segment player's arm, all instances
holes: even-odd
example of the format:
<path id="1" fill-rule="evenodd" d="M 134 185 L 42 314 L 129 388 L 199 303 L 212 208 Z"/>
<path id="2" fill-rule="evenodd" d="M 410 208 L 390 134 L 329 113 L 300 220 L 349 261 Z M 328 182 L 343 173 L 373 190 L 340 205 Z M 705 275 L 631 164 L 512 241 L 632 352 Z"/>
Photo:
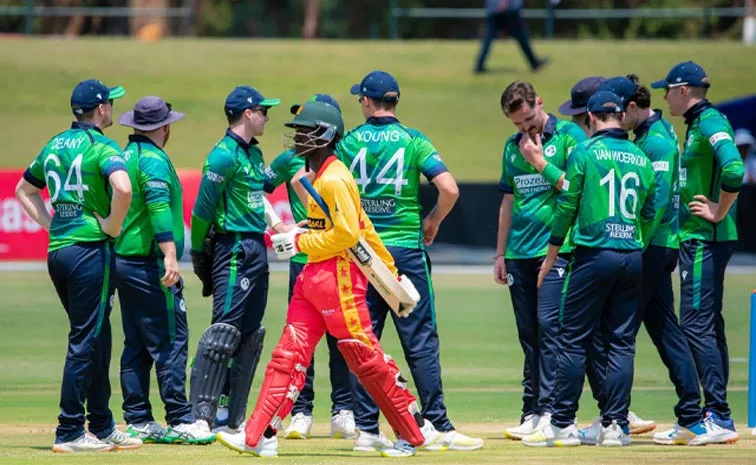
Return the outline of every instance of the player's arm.
<path id="1" fill-rule="evenodd" d="M 505 258 L 509 234 L 511 227 L 512 216 L 514 197 L 514 192 L 512 186 L 512 181 L 507 172 L 506 166 L 506 160 L 514 144 L 507 143 L 504 152 L 502 159 L 502 172 L 498 187 L 503 194 L 502 201 L 499 208 L 498 227 L 494 273 L 495 280 L 498 284 L 507 285 L 508 283 L 505 262 Z"/>
<path id="2" fill-rule="evenodd" d="M 422 134 L 413 138 L 407 150 L 411 150 L 417 153 L 420 172 L 425 176 L 427 180 L 435 185 L 438 191 L 438 195 L 436 204 L 424 220 L 424 242 L 427 247 L 432 244 L 437 234 L 441 223 L 451 211 L 459 198 L 459 189 L 454 178 L 448 170 L 434 146 Z"/>
<path id="3" fill-rule="evenodd" d="M 359 211 L 359 201 L 355 202 L 354 196 L 350 195 L 348 181 L 344 179 L 336 179 L 324 185 L 320 193 L 330 211 L 333 227 L 322 232 L 314 232 L 299 235 L 296 241 L 297 249 L 306 254 L 324 255 L 340 253 L 354 246 L 360 238 Z"/>
<path id="4" fill-rule="evenodd" d="M 97 212 L 94 213 L 100 223 L 103 232 L 112 237 L 119 236 L 123 222 L 130 206 L 132 195 L 132 189 L 131 182 L 126 169 L 126 164 L 120 154 L 120 149 L 114 144 L 108 144 L 105 149 L 101 152 L 99 159 L 99 166 L 100 172 L 108 181 L 112 191 L 112 195 L 109 215 L 105 218 L 100 217 Z"/>
<path id="5" fill-rule="evenodd" d="M 47 209 L 41 196 L 41 191 L 46 187 L 42 157 L 41 153 L 27 169 L 18 183 L 15 190 L 15 195 L 29 216 L 44 229 L 49 231 L 52 219 L 51 215 Z"/>
<path id="6" fill-rule="evenodd" d="M 703 119 L 700 124 L 700 131 L 714 150 L 715 159 L 720 169 L 721 186 L 718 204 L 712 201 L 702 194 L 694 196 L 695 200 L 689 203 L 689 207 L 692 214 L 703 218 L 714 223 L 721 221 L 728 213 L 737 198 L 744 177 L 744 166 L 736 146 L 726 127 L 726 123 L 719 118 Z"/>
<path id="7" fill-rule="evenodd" d="M 376 253 L 376 254 L 396 278 L 398 275 L 398 271 L 395 264 L 394 258 L 385 246 L 376 232 L 369 218 L 363 214 L 364 230 L 364 239 Z"/>
<path id="8" fill-rule="evenodd" d="M 234 158 L 230 153 L 223 151 L 212 151 L 208 157 L 203 170 L 203 175 L 193 210 L 191 224 L 191 250 L 198 252 L 203 251 L 205 238 L 214 220 L 215 211 L 221 196 L 227 185 L 229 179 L 233 172 L 234 164 Z"/>
<path id="9" fill-rule="evenodd" d="M 143 191 L 148 214 L 153 231 L 155 240 L 164 257 L 163 261 L 165 272 L 161 280 L 162 284 L 167 288 L 173 285 L 180 279 L 175 240 L 173 234 L 173 217 L 170 206 L 171 190 L 168 182 L 169 168 L 166 162 L 162 158 L 142 156 L 139 160 L 138 181 Z"/>

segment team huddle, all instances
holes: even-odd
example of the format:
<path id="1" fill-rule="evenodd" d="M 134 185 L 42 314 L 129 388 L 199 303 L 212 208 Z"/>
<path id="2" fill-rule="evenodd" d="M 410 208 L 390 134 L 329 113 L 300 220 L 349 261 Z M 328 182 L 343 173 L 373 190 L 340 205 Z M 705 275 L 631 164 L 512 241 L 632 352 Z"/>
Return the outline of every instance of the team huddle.
<path id="1" fill-rule="evenodd" d="M 267 166 L 257 140 L 263 135 L 269 111 L 281 103 L 248 86 L 235 87 L 224 101 L 229 128 L 207 157 L 191 220 L 190 255 L 205 297 L 212 297 L 212 317 L 190 362 L 183 283 L 178 266 L 184 247 L 182 187 L 166 148 L 172 125 L 185 116 L 159 97 L 144 97 L 118 119 L 120 124 L 135 129 L 124 150 L 102 132 L 113 123 L 113 102 L 126 92 L 91 79 L 77 84 L 70 99 L 76 122 L 49 141 L 21 178 L 15 192 L 29 215 L 50 233 L 48 271 L 69 318 L 70 329 L 54 452 L 81 452 L 139 448 L 145 443 L 208 444 L 217 441 L 235 451 L 263 457 L 278 456 L 278 438 L 305 439 L 311 434 L 313 403 L 313 352 L 323 335 L 327 338 L 331 387 L 331 437 L 354 439 L 353 450 L 403 458 L 424 451 L 475 451 L 484 444 L 455 430 L 444 404 L 430 260 L 425 250 L 459 197 L 457 185 L 429 138 L 396 119 L 400 85 L 390 74 L 375 70 L 350 89 L 357 98 L 366 122 L 346 132 L 338 101 L 326 94 L 316 94 L 304 104 L 291 106 L 284 151 Z M 653 436 L 658 444 L 732 443 L 738 440 L 727 402 L 728 361 L 722 307 L 724 273 L 736 236 L 733 208 L 744 172 L 728 121 L 705 99 L 709 81 L 699 65 L 686 61 L 651 86 L 663 89 L 672 114 L 685 117 L 689 132 L 681 156 L 672 126 L 650 104 L 650 92 L 633 77 L 587 78 L 573 88 L 571 100 L 559 108 L 572 122 L 545 113 L 542 100 L 528 82 L 515 81 L 502 93 L 501 108 L 517 129 L 504 148 L 495 279 L 509 288 L 524 356 L 522 423 L 504 434 L 529 446 L 630 445 L 630 436 L 656 428 L 629 411 L 636 335 L 643 321 L 667 368 L 679 398 L 674 429 Z M 289 261 L 289 302 L 285 326 L 268 362 L 254 409 L 247 418 L 247 402 L 267 332 L 262 323 L 267 303 L 269 273 L 264 235 L 269 228 L 277 258 Z M 111 311 L 117 289 L 125 340 L 119 369 L 126 431 L 117 430 L 110 407 Z M 380 346 L 387 316 L 393 319 L 421 404 L 409 390 L 396 362 Z M 590 427 L 578 431 L 574 418 L 586 373 L 601 414 Z M 283 224 L 264 195 L 285 183 L 296 225 Z M 166 427 L 155 420 L 148 394 L 153 364 L 166 414 Z M 419 198 L 421 174 L 439 190 L 436 205 L 423 219 Z M 674 312 L 671 276 L 679 260 L 681 279 L 681 323 Z M 383 413 L 397 438 L 393 442 L 379 431 L 379 413 Z M 47 186 L 54 212 L 51 216 L 40 194 Z M 186 394 L 186 363 L 191 364 L 189 398 Z M 701 408 L 699 381 L 706 397 Z"/>

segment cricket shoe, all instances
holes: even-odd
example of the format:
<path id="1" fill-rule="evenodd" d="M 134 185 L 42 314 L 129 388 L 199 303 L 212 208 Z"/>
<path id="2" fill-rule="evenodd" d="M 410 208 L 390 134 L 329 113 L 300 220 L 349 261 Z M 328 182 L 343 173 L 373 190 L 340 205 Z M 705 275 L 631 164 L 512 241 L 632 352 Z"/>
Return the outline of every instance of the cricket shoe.
<path id="1" fill-rule="evenodd" d="M 378 452 L 394 446 L 392 442 L 385 437 L 382 433 L 374 434 L 358 430 L 352 451 L 359 452 Z"/>
<path id="2" fill-rule="evenodd" d="M 255 447 L 249 447 L 246 443 L 246 433 L 243 431 L 236 433 L 231 433 L 219 432 L 216 437 L 219 443 L 228 448 L 241 454 L 247 454 L 259 457 L 272 458 L 278 456 L 278 440 L 276 436 L 269 438 L 262 436 Z"/>
<path id="3" fill-rule="evenodd" d="M 579 430 L 579 437 L 582 445 L 596 445 L 599 443 L 599 439 L 601 435 L 602 429 L 601 416 L 594 418 L 592 424 L 587 428 Z"/>
<path id="4" fill-rule="evenodd" d="M 653 436 L 654 443 L 662 445 L 685 445 L 698 446 L 712 444 L 732 443 L 738 440 L 733 437 L 738 434 L 723 428 L 708 418 L 689 427 L 683 427 L 678 424 L 669 430 L 663 432 L 655 433 Z"/>
<path id="5" fill-rule="evenodd" d="M 551 424 L 547 427 L 536 431 L 522 439 L 524 445 L 531 447 L 565 447 L 580 446 L 581 444 L 577 427 L 573 424 L 563 428 Z"/>
<path id="6" fill-rule="evenodd" d="M 629 446 L 632 442 L 629 434 L 629 430 L 624 429 L 617 424 L 616 420 L 613 420 L 609 426 L 601 428 L 601 433 L 599 439 L 598 445 L 604 447 L 614 447 Z"/>
<path id="7" fill-rule="evenodd" d="M 298 413 L 292 416 L 290 424 L 285 430 L 283 435 L 284 439 L 309 439 L 311 430 L 314 417 L 306 415 L 303 413 Z"/>
<path id="8" fill-rule="evenodd" d="M 144 444 L 164 443 L 164 438 L 167 430 L 155 421 L 151 421 L 143 424 L 128 424 L 125 433 L 133 438 L 141 439 Z"/>
<path id="9" fill-rule="evenodd" d="M 165 442 L 175 444 L 200 445 L 210 444 L 215 442 L 216 436 L 210 429 L 206 421 L 202 420 L 198 420 L 193 423 L 187 423 L 170 426 L 167 430 L 165 437 Z"/>
<path id="10" fill-rule="evenodd" d="M 424 419 L 424 423 L 420 430 L 424 438 L 424 443 L 420 446 L 423 450 L 432 451 L 445 451 L 449 448 L 440 443 L 441 435 L 435 428 L 430 421 Z M 381 451 L 381 456 L 386 457 L 397 458 L 413 456 L 416 454 L 418 448 L 414 446 L 406 440 L 400 438 L 392 447 L 386 448 Z"/>
<path id="11" fill-rule="evenodd" d="M 227 424 L 222 426 L 218 426 L 212 429 L 212 433 L 216 434 L 216 435 L 220 432 L 235 434 L 243 430 L 244 430 L 246 424 L 246 420 L 240 424 L 238 428 L 232 428 Z"/>
<path id="12" fill-rule="evenodd" d="M 644 420 L 639 417 L 633 411 L 629 411 L 627 419 L 628 423 L 629 433 L 632 435 L 637 435 L 646 433 L 652 431 L 656 428 L 656 423 L 651 420 Z"/>
<path id="13" fill-rule="evenodd" d="M 714 412 L 709 410 L 710 411 L 706 411 L 706 417 L 712 420 L 716 424 L 723 429 L 728 430 L 734 433 L 739 437 L 736 432 L 734 421 L 730 418 L 725 418 L 719 415 Z"/>
<path id="14" fill-rule="evenodd" d="M 353 412 L 348 410 L 340 410 L 339 412 L 331 417 L 330 424 L 330 438 L 339 438 L 354 439 L 357 435 L 355 426 L 355 422 Z M 310 426 L 312 422 L 312 418 L 310 416 Z M 309 427 L 308 429 L 308 437 L 309 435 Z"/>
<path id="15" fill-rule="evenodd" d="M 423 448 L 422 450 L 431 451 L 443 451 L 447 450 L 452 451 L 474 451 L 482 448 L 484 443 L 483 439 L 469 437 L 454 430 L 452 430 L 447 432 L 441 433 L 439 439 L 434 443 Z"/>
<path id="16" fill-rule="evenodd" d="M 540 418 L 539 415 L 534 414 L 530 414 L 525 416 L 520 425 L 515 427 L 507 428 L 504 432 L 505 437 L 515 440 L 521 440 L 525 437 L 535 432 L 537 426 Z"/>
<path id="17" fill-rule="evenodd" d="M 53 452 L 60 453 L 102 452 L 107 452 L 115 450 L 116 447 L 113 443 L 98 439 L 98 438 L 89 432 L 85 432 L 80 436 L 72 441 L 67 442 L 55 443 L 52 448 Z"/>
<path id="18" fill-rule="evenodd" d="M 132 437 L 116 428 L 114 428 L 110 434 L 101 440 L 114 444 L 117 451 L 118 450 L 127 450 L 142 448 L 143 442 L 141 439 Z"/>

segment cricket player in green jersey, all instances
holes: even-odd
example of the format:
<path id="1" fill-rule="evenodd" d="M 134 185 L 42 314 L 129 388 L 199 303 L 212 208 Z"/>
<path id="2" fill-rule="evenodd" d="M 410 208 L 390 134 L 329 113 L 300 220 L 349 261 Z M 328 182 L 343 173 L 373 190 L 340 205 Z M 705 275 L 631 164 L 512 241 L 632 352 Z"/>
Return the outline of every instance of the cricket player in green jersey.
<path id="1" fill-rule="evenodd" d="M 119 297 L 125 341 L 121 362 L 121 385 L 124 400 L 123 407 L 128 434 L 148 442 L 195 444 L 206 444 L 214 441 L 214 436 L 204 421 L 196 421 L 185 393 L 188 340 L 187 316 L 183 295 L 183 281 L 179 275 L 178 262 L 182 256 L 184 240 L 182 189 L 177 173 L 164 148 L 171 135 L 170 126 L 184 117 L 159 97 L 144 97 L 135 104 L 134 109 L 120 116 L 119 124 L 135 129 L 123 153 L 133 190 L 131 206 L 124 222 L 124 228 L 116 243 L 116 286 Z M 150 372 L 153 363 L 166 413 L 167 430 L 155 421 L 149 399 Z"/>
<path id="2" fill-rule="evenodd" d="M 733 130 L 725 116 L 713 107 L 706 97 L 710 82 L 703 68 L 694 62 L 688 61 L 674 65 L 665 79 L 651 83 L 652 88 L 665 88 L 665 99 L 673 116 L 683 116 L 687 127 L 680 167 L 680 202 L 679 221 L 681 296 L 680 309 L 681 324 L 693 354 L 700 382 L 704 391 L 704 410 L 719 426 L 733 432 L 726 442 L 735 442 L 738 438 L 727 400 L 727 387 L 729 376 L 729 361 L 722 307 L 725 271 L 737 239 L 734 205 L 743 179 L 744 167 L 733 138 Z"/>
<path id="3" fill-rule="evenodd" d="M 265 330 L 261 325 L 267 301 L 269 274 L 264 233 L 269 225 L 282 233 L 284 226 L 275 214 L 264 193 L 264 186 L 267 180 L 265 163 L 257 139 L 263 134 L 269 110 L 280 103 L 280 99 L 266 99 L 257 89 L 247 86 L 238 86 L 227 96 L 224 108 L 229 127 L 224 136 L 212 149 L 203 167 L 203 176 L 193 211 L 191 223 L 191 251 L 194 271 L 203 283 L 203 295 L 213 294 L 212 324 L 201 337 L 192 368 L 190 394 L 196 417 L 215 426 L 214 431 L 225 430 L 237 431 L 246 417 L 247 400 L 262 348 Z"/>
<path id="4" fill-rule="evenodd" d="M 394 258 L 399 273 L 408 276 L 420 292 L 421 300 L 408 318 L 398 318 L 374 288 L 368 292 L 368 304 L 375 334 L 381 337 L 387 315 L 391 314 L 423 406 L 423 415 L 442 435 L 442 441 L 430 446 L 430 450 L 476 450 L 483 446 L 483 439 L 470 438 L 456 431 L 448 417 L 443 395 L 434 299 L 430 270 L 430 262 L 424 247 L 431 245 L 441 223 L 454 206 L 459 194 L 456 183 L 433 145 L 421 132 L 403 125 L 395 116 L 400 94 L 399 85 L 394 77 L 383 71 L 372 71 L 360 83 L 352 86 L 351 93 L 357 96 L 366 122 L 346 134 L 338 146 L 337 155 L 351 170 L 359 187 L 362 205 L 380 237 Z M 379 432 L 378 421 L 379 409 L 361 385 L 355 385 L 355 422 L 359 432 L 354 447 L 355 451 L 369 452 L 388 447 L 387 441 Z M 419 196 L 421 174 L 436 186 L 439 192 L 438 202 L 426 218 L 422 220 Z"/>
<path id="5" fill-rule="evenodd" d="M 112 342 L 109 318 L 114 296 L 113 268 L 115 263 L 112 238 L 118 236 L 131 199 L 132 189 L 121 152 L 117 144 L 103 134 L 103 129 L 112 125 L 113 101 L 125 95 L 123 87 L 108 87 L 98 80 L 81 81 L 74 89 L 70 102 L 76 120 L 69 129 L 54 136 L 31 163 L 16 187 L 16 195 L 30 217 L 49 233 L 48 271 L 69 319 L 70 327 L 61 391 L 60 410 L 53 452 L 89 452 L 139 448 L 143 442 L 116 429 L 109 405 L 111 391 L 109 373 Z M 40 194 L 47 186 L 54 213 L 50 215 Z M 89 432 L 85 431 L 85 403 L 88 412 Z"/>
<path id="6" fill-rule="evenodd" d="M 504 193 L 499 212 L 499 224 L 494 271 L 495 282 L 508 286 L 515 314 L 518 334 L 525 358 L 523 370 L 523 406 L 520 426 L 505 429 L 505 435 L 512 439 L 520 439 L 532 433 L 538 426 L 550 424 L 556 376 L 559 324 L 558 314 L 570 246 L 566 243 L 554 269 L 549 273 L 541 290 L 536 287 L 539 270 L 548 248 L 553 211 L 564 179 L 564 172 L 570 152 L 587 137 L 575 123 L 560 120 L 544 111 L 543 101 L 529 82 L 515 81 L 506 88 L 501 97 L 501 109 L 518 130 L 505 144 L 499 189 Z"/>
<path id="7" fill-rule="evenodd" d="M 607 363 L 605 369 L 604 402 L 601 407 L 602 429 L 597 444 L 607 446 L 624 446 L 630 444 L 628 416 L 632 383 L 636 327 L 635 316 L 641 296 L 643 237 L 650 237 L 653 231 L 655 197 L 654 174 L 651 162 L 645 154 L 628 139 L 628 134 L 620 127 L 624 115 L 621 99 L 611 91 L 598 91 L 589 99 L 587 107 L 592 137 L 575 148 L 568 160 L 566 178 L 555 209 L 548 252 L 538 277 L 539 289 L 554 265 L 571 227 L 571 240 L 575 247 L 568 269 L 559 312 L 560 326 L 560 355 L 558 359 L 557 382 L 551 425 L 535 432 L 522 440 L 526 446 L 578 446 L 582 442 L 574 422 L 585 375 L 587 354 L 597 327 L 603 328 Z"/>
<path id="8" fill-rule="evenodd" d="M 353 439 L 356 435 L 354 419 L 349 369 L 338 347 L 336 338 L 327 333 L 326 340 L 328 346 L 332 409 L 331 407 L 330 437 Z M 292 212 L 295 222 L 299 223 L 307 219 L 306 207 L 300 199 L 297 190 L 298 174 L 305 166 L 305 157 L 297 156 L 295 150 L 291 149 L 283 152 L 275 158 L 266 171 L 269 180 L 265 190 L 270 193 L 281 184 L 285 183 Z M 313 419 L 312 415 L 314 396 L 314 358 L 308 368 L 305 383 L 293 407 L 291 422 L 284 432 L 284 439 L 303 439 L 309 437 Z M 296 280 L 307 262 L 307 255 L 301 252 L 291 258 L 289 269 L 289 300 L 291 300 Z M 330 95 L 319 93 L 312 96 L 308 101 L 318 101 L 327 103 L 333 106 L 340 112 L 340 107 L 337 101 Z M 300 111 L 301 105 L 294 105 L 289 109 L 294 116 Z"/>

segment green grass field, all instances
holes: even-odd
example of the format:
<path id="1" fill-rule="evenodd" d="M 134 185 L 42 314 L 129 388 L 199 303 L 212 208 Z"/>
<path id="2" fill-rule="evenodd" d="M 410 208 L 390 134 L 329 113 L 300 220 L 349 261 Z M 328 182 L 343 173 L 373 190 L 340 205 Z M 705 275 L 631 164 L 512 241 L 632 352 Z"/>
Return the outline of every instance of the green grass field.
<path id="1" fill-rule="evenodd" d="M 284 104 L 271 114 L 271 120 L 260 144 L 270 159 L 281 150 L 282 123 L 290 116 L 287 108 L 317 92 L 332 93 L 342 104 L 348 128 L 362 121 L 356 99 L 348 94 L 349 87 L 372 69 L 384 68 L 397 76 L 403 93 L 398 115 L 403 121 L 427 134 L 434 142 L 455 175 L 464 180 L 494 181 L 499 176 L 501 147 L 514 128 L 502 115 L 498 103 L 503 88 L 514 79 L 531 79 L 549 111 L 555 112 L 559 104 L 568 98 L 571 85 L 584 76 L 637 73 L 645 83 L 664 77 L 673 64 L 688 59 L 696 60 L 708 71 L 713 85 L 710 96 L 714 102 L 756 92 L 753 76 L 756 49 L 737 42 L 618 42 L 568 41 L 536 42 L 536 51 L 553 59 L 549 67 L 536 75 L 529 74 L 514 41 L 500 41 L 494 46 L 489 64 L 494 73 L 474 77 L 471 72 L 478 45 L 477 41 L 375 42 L 244 40 L 168 40 L 152 44 L 115 39 L 79 40 L 32 39 L 0 39 L 0 84 L 0 125 L 3 129 L 0 167 L 25 167 L 51 136 L 68 126 L 71 116 L 68 100 L 73 86 L 82 79 L 94 77 L 127 87 L 127 96 L 116 104 L 116 115 L 131 108 L 138 98 L 147 95 L 161 95 L 178 110 L 187 112 L 187 118 L 174 126 L 168 151 L 179 168 L 200 168 L 206 154 L 224 131 L 223 101 L 234 85 L 247 84 L 256 86 L 267 96 L 280 97 Z M 108 133 L 124 144 L 128 131 L 117 126 Z M 666 109 L 661 92 L 654 92 L 654 104 Z M 676 119 L 678 133 L 683 130 L 681 119 Z"/>
<path id="2" fill-rule="evenodd" d="M 462 431 L 487 438 L 485 449 L 474 453 L 419 454 L 412 463 L 456 464 L 461 463 L 629 463 L 656 463 L 675 464 L 725 462 L 729 464 L 753 463 L 756 441 L 745 429 L 748 337 L 748 299 L 756 275 L 728 275 L 725 302 L 725 311 L 732 362 L 729 399 L 743 439 L 736 445 L 699 448 L 666 448 L 651 444 L 649 436 L 640 436 L 631 448 L 609 451 L 593 447 L 583 447 L 572 450 L 533 450 L 503 438 L 503 428 L 515 424 L 519 418 L 521 355 L 507 289 L 495 285 L 488 276 L 435 275 L 446 399 L 452 419 Z M 218 445 L 204 447 L 146 446 L 140 450 L 107 455 L 59 456 L 50 452 L 56 421 L 60 377 L 66 349 L 67 320 L 46 274 L 40 272 L 0 273 L 0 295 L 4 296 L 2 325 L 0 329 L 0 454 L 3 464 L 112 463 L 155 463 L 218 464 L 241 463 L 242 458 Z M 639 337 L 632 410 L 665 425 L 672 423 L 675 397 L 664 368 L 644 331 Z M 351 442 L 318 438 L 307 441 L 282 441 L 280 463 L 315 464 L 344 464 L 378 458 L 351 453 Z M 265 364 L 284 323 L 286 274 L 273 272 L 268 310 L 263 324 L 270 330 L 263 357 Z M 185 273 L 191 352 L 195 350 L 197 340 L 209 321 L 210 302 L 200 297 L 198 282 L 190 273 Z M 316 356 L 316 435 L 326 436 L 329 405 L 326 357 L 321 349 Z M 121 422 L 118 364 L 123 339 L 118 308 L 112 314 L 114 348 L 111 375 L 113 390 L 111 405 L 117 421 Z M 585 391 L 578 417 L 584 425 L 597 413 L 589 391 Z M 386 350 L 400 359 L 400 366 L 405 367 L 394 331 L 387 327 Z M 153 403 L 157 420 L 163 420 L 163 410 L 153 381 Z M 250 402 L 254 404 L 263 369 L 259 369 Z"/>

